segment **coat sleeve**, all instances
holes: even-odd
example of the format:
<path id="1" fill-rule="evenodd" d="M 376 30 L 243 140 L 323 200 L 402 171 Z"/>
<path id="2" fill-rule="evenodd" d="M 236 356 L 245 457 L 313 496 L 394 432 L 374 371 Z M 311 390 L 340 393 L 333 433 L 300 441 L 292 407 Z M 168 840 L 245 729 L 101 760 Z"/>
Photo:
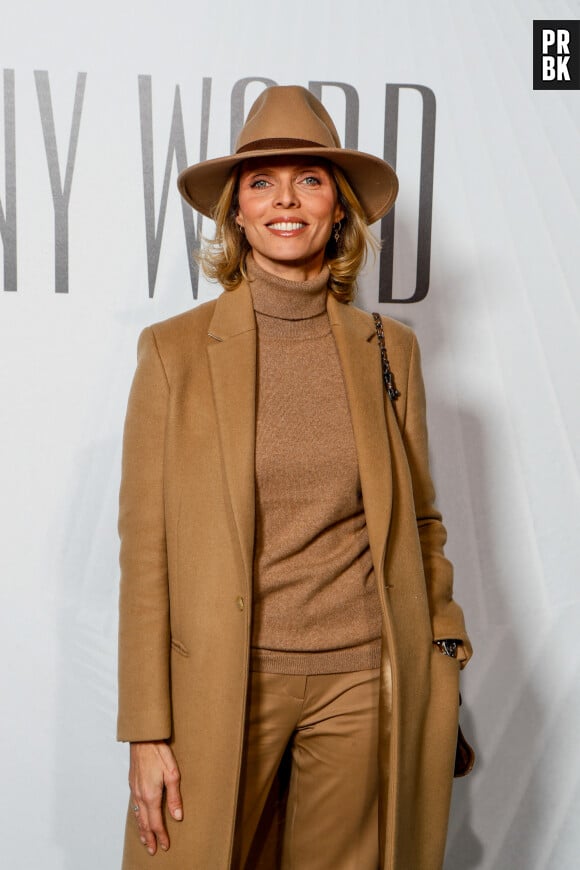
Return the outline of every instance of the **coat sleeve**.
<path id="1" fill-rule="evenodd" d="M 169 670 L 169 601 L 163 487 L 164 449 L 169 397 L 169 385 L 152 328 L 147 328 L 140 335 L 138 347 L 138 363 L 130 393 L 124 430 L 121 484 L 119 501 L 120 569 L 119 662 L 119 701 L 117 739 L 125 741 L 168 739 L 171 733 L 171 716 Z"/>
<path id="2" fill-rule="evenodd" d="M 435 494 L 429 468 L 425 391 L 421 369 L 420 352 L 416 338 L 413 334 L 408 377 L 406 408 L 402 433 L 411 474 L 416 516 L 426 581 L 429 606 L 434 640 L 449 638 L 460 639 L 464 642 L 458 654 L 463 667 L 472 655 L 472 649 L 465 627 L 463 612 L 453 598 L 453 568 L 443 553 L 447 535 L 440 512 L 435 508 Z"/>

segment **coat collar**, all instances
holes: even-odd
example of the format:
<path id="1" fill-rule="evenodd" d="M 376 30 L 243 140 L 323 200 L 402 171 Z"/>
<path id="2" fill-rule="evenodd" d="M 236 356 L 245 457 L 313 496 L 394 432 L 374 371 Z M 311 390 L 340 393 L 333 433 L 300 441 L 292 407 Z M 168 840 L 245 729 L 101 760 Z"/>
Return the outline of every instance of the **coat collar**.
<path id="1" fill-rule="evenodd" d="M 245 281 L 235 290 L 223 291 L 216 300 L 215 308 L 208 331 L 209 337 L 219 341 L 223 341 L 237 336 L 247 332 L 256 331 L 256 323 L 249 284 Z"/>
<path id="2" fill-rule="evenodd" d="M 255 513 L 254 462 L 255 458 L 256 368 L 256 324 L 250 289 L 244 281 L 235 291 L 225 291 L 218 297 L 208 332 L 210 371 L 227 482 L 245 570 L 251 591 Z M 350 305 L 344 305 L 328 294 L 327 310 L 342 367 L 353 426 L 370 545 L 375 571 L 382 571 L 391 512 L 391 469 L 387 436 L 381 366 L 374 325 L 368 315 Z"/>

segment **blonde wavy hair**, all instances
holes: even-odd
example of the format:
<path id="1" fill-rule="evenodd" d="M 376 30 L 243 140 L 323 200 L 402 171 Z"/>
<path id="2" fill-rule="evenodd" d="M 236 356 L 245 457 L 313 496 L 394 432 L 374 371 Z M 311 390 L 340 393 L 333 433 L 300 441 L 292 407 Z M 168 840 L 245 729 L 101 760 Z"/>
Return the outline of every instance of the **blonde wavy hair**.
<path id="1" fill-rule="evenodd" d="M 368 227 L 362 207 L 345 175 L 336 165 L 324 160 L 318 160 L 328 169 L 334 180 L 339 201 L 345 213 L 341 222 L 340 239 L 336 243 L 333 232 L 326 246 L 325 263 L 330 271 L 329 290 L 342 303 L 352 302 L 356 293 L 356 279 L 366 260 L 368 251 L 376 252 L 380 246 Z M 246 263 L 251 247 L 236 221 L 238 210 L 238 192 L 241 163 L 232 172 L 213 211 L 212 217 L 215 223 L 215 234 L 213 239 L 204 239 L 197 258 L 206 276 L 211 280 L 217 281 L 227 290 L 235 290 L 247 276 Z"/>

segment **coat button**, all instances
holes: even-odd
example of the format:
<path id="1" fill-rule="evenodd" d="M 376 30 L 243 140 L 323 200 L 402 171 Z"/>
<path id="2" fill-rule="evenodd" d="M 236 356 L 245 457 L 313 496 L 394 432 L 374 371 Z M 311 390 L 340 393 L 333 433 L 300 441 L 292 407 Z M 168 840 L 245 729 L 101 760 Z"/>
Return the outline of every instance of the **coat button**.
<path id="1" fill-rule="evenodd" d="M 242 596 L 238 596 L 236 600 L 237 605 L 239 610 L 243 612 L 245 604 L 244 602 L 244 598 Z"/>

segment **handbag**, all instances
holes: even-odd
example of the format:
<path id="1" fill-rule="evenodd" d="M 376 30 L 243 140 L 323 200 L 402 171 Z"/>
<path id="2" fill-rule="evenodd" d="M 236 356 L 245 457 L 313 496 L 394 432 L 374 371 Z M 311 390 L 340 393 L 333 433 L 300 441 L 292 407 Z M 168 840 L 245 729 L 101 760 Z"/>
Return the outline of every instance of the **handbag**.
<path id="1" fill-rule="evenodd" d="M 474 766 L 476 756 L 473 748 L 466 739 L 463 733 L 460 725 L 458 725 L 458 734 L 454 767 L 454 777 L 457 778 L 463 777 L 470 773 Z M 459 705 L 461 706 L 462 702 L 461 693 L 459 696 Z"/>
<path id="2" fill-rule="evenodd" d="M 394 377 L 388 359 L 385 341 L 382 319 L 379 313 L 372 313 L 376 330 L 380 352 L 383 380 L 386 392 L 392 403 L 401 395 L 395 386 Z M 458 731 L 454 769 L 454 777 L 459 778 L 467 775 L 473 769 L 475 762 L 475 751 L 465 738 L 460 725 L 458 725 Z M 463 702 L 460 693 L 459 698 L 459 707 Z"/>

